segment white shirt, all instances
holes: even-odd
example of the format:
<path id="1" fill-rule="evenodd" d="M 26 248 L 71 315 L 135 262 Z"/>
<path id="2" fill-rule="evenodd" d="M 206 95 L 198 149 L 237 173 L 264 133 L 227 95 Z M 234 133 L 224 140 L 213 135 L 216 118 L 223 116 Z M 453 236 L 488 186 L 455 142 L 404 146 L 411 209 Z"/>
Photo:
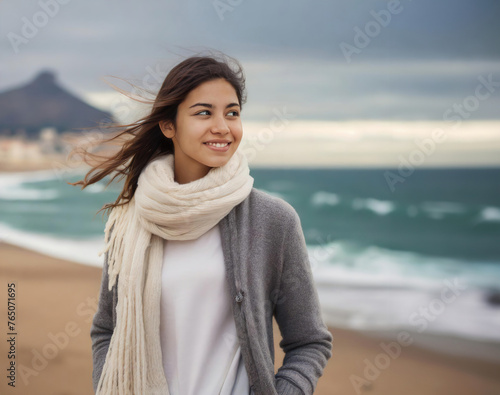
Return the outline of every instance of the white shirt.
<path id="1" fill-rule="evenodd" d="M 170 395 L 241 395 L 250 393 L 248 377 L 241 354 L 230 304 L 231 299 L 226 274 L 220 236 L 219 226 L 217 225 L 195 240 L 164 240 L 164 251 L 162 271 L 162 285 L 160 321 L 160 334 L 163 365 L 169 389 Z"/>

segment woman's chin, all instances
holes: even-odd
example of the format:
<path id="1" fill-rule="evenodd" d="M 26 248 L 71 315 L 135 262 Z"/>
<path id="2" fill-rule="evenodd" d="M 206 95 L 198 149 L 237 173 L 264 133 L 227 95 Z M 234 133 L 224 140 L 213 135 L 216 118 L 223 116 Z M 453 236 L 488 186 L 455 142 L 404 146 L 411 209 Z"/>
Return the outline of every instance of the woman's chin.
<path id="1" fill-rule="evenodd" d="M 207 160 L 206 165 L 211 168 L 224 166 L 230 159 L 233 156 L 230 154 L 228 154 L 223 157 L 217 158 L 210 158 L 210 160 Z"/>

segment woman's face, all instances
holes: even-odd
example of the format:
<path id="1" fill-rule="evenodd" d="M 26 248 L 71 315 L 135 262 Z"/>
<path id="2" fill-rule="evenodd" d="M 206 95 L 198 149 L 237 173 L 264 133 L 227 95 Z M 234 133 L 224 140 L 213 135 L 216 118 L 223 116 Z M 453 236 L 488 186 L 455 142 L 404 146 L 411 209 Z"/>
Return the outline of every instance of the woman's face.
<path id="1" fill-rule="evenodd" d="M 178 107 L 176 121 L 177 125 L 176 129 L 170 121 L 161 121 L 159 125 L 164 135 L 172 139 L 174 146 L 174 163 L 175 181 L 182 184 L 196 180 L 206 175 L 211 167 L 220 167 L 227 163 L 238 147 L 243 135 L 240 113 L 240 108 L 235 90 L 230 83 L 223 79 L 217 79 L 203 83 L 189 93 L 185 99 Z M 208 144 L 210 142 L 222 142 L 222 146 L 216 146 Z"/>

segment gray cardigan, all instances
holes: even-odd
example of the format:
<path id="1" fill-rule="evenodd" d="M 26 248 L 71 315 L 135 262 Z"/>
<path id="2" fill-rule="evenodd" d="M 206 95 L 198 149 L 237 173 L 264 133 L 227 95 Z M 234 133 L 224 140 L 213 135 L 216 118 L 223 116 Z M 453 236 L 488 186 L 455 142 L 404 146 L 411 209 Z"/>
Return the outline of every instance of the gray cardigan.
<path id="1" fill-rule="evenodd" d="M 219 222 L 226 274 L 232 300 L 232 309 L 243 358 L 250 382 L 251 394 L 260 395 L 288 394 L 293 395 L 313 394 L 316 384 L 332 354 L 332 336 L 323 319 L 299 216 L 291 205 L 284 200 L 257 189 L 253 188 L 248 197 L 234 208 Z M 117 285 L 108 292 L 107 257 L 106 252 L 104 262 L 98 307 L 90 331 L 93 359 L 93 384 L 95 392 L 100 377 L 116 321 Z M 285 352 L 283 364 L 274 375 L 274 349 L 272 319 L 274 314 L 282 336 L 280 346 Z"/>

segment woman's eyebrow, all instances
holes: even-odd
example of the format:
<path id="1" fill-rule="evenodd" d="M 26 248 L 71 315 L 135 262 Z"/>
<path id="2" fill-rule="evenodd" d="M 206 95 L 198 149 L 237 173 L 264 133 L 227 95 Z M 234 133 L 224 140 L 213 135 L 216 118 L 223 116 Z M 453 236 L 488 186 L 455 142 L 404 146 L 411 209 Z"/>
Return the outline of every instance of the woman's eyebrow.
<path id="1" fill-rule="evenodd" d="M 189 107 L 190 108 L 197 106 L 201 106 L 211 108 L 215 107 L 211 104 L 207 103 L 197 103 Z M 239 107 L 239 104 L 237 103 L 230 103 L 225 107 L 227 108 L 237 106 Z"/>

